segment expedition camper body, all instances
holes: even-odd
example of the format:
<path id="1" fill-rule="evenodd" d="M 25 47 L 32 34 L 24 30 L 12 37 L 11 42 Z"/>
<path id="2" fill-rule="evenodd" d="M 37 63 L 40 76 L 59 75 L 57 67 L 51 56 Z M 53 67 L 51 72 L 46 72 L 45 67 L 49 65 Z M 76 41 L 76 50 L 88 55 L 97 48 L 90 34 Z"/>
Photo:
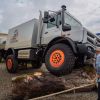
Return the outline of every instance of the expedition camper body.
<path id="1" fill-rule="evenodd" d="M 53 12 L 52 14 L 49 14 L 49 12 L 44 12 L 44 16 L 43 18 L 41 12 L 39 18 L 40 19 L 33 19 L 27 22 L 17 26 L 9 30 L 8 37 L 6 45 L 5 54 L 6 64 L 8 72 L 9 72 L 13 73 L 17 71 L 18 65 L 18 64 L 30 61 L 33 67 L 36 68 L 40 68 L 43 62 L 46 66 L 49 71 L 53 74 L 58 76 L 63 75 L 70 73 L 75 65 L 80 64 L 84 64 L 85 60 L 94 57 L 95 53 L 96 45 L 98 43 L 100 43 L 100 39 L 83 27 L 81 23 L 79 21 L 66 11 L 66 7 L 64 6 L 63 5 L 61 10 L 57 12 Z"/>
<path id="2" fill-rule="evenodd" d="M 7 35 L 9 34 L 4 33 L 0 33 L 0 63 L 2 60 L 3 57 L 4 59 L 4 55 L 3 54 L 5 53 L 5 49 L 4 51 L 6 42 L 7 38 Z"/>

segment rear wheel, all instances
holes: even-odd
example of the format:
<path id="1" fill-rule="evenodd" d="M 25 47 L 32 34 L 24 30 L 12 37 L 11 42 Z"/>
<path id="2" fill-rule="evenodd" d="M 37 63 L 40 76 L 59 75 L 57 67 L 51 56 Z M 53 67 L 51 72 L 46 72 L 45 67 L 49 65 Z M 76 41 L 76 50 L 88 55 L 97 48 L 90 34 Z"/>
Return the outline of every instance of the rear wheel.
<path id="1" fill-rule="evenodd" d="M 65 44 L 59 43 L 60 44 L 56 44 L 51 47 L 47 52 L 46 56 L 45 57 L 45 63 L 48 70 L 53 74 L 57 76 L 65 75 L 71 72 L 73 68 L 75 61 L 75 57 L 72 50 L 69 46 Z"/>
<path id="2" fill-rule="evenodd" d="M 6 67 L 8 71 L 8 72 L 13 73 L 15 73 L 17 71 L 18 65 L 17 59 L 12 55 L 8 55 L 8 57 L 6 59 Z"/>

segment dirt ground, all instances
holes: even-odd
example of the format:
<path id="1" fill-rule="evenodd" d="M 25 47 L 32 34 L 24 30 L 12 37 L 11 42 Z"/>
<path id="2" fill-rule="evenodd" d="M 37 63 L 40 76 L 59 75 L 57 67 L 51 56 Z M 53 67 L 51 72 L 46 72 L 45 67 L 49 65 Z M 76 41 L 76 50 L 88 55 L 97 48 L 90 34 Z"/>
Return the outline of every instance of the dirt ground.
<path id="1" fill-rule="evenodd" d="M 14 74 L 10 74 L 7 72 L 6 67 L 4 63 L 0 63 L 0 100 L 8 100 L 8 97 L 11 92 L 11 88 L 12 84 L 11 81 L 12 77 L 13 77 L 24 74 L 29 73 L 35 71 L 34 69 L 29 69 L 25 70 L 27 69 L 19 70 L 18 73 Z"/>
<path id="2" fill-rule="evenodd" d="M 15 76 L 31 72 L 36 71 L 34 69 L 20 70 L 20 72 L 19 70 L 17 74 L 9 74 L 6 69 L 5 66 L 5 64 L 0 64 L 0 100 L 9 100 L 9 95 L 11 92 L 11 88 L 12 84 L 11 83 L 11 78 Z M 62 100 L 60 99 L 65 100 L 97 100 L 97 93 L 93 91 L 90 92 L 86 93 L 88 92 L 83 93 L 69 94 L 63 94 L 59 96 L 49 97 L 51 98 L 47 98 L 44 100 Z M 43 67 L 42 70 L 44 69 Z"/>
<path id="3" fill-rule="evenodd" d="M 45 100 L 93 100 L 97 100 L 97 96 L 96 92 L 91 91 L 91 92 L 86 93 L 88 92 L 83 93 L 79 93 L 71 94 L 63 94 L 59 96 L 55 96 L 46 98 Z M 42 99 L 40 100 L 44 100 L 45 99 Z"/>

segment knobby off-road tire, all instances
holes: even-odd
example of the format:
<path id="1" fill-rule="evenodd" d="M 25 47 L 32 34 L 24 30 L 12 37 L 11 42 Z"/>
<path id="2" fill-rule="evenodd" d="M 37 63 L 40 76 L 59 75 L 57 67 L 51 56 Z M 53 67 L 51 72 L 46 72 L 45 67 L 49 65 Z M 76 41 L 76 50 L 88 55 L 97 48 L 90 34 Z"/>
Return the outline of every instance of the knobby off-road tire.
<path id="1" fill-rule="evenodd" d="M 75 58 L 74 54 L 72 50 L 68 45 L 61 43 L 57 44 L 56 44 L 51 47 L 47 52 L 47 53 L 45 57 L 45 64 L 48 70 L 53 74 L 57 76 L 60 76 L 65 75 L 71 73 L 72 70 L 75 63 Z"/>
<path id="2" fill-rule="evenodd" d="M 8 57 L 6 59 L 6 67 L 9 73 L 16 73 L 18 66 L 18 62 L 16 58 L 12 55 L 8 55 Z"/>

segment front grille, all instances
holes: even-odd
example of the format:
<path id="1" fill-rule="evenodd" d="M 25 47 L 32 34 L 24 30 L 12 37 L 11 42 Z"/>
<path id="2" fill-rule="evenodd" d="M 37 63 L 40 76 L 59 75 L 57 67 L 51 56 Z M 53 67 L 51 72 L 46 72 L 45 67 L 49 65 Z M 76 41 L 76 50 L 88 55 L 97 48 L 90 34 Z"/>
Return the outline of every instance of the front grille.
<path id="1" fill-rule="evenodd" d="M 100 47 L 100 38 L 93 34 L 94 33 L 87 32 L 87 42 L 93 46 L 96 47 Z"/>
<path id="2" fill-rule="evenodd" d="M 94 44 L 94 42 L 91 38 L 87 37 L 87 41 L 92 44 Z"/>
<path id="3" fill-rule="evenodd" d="M 92 45 L 95 46 L 97 45 L 97 38 L 93 33 L 87 32 L 87 42 Z"/>

